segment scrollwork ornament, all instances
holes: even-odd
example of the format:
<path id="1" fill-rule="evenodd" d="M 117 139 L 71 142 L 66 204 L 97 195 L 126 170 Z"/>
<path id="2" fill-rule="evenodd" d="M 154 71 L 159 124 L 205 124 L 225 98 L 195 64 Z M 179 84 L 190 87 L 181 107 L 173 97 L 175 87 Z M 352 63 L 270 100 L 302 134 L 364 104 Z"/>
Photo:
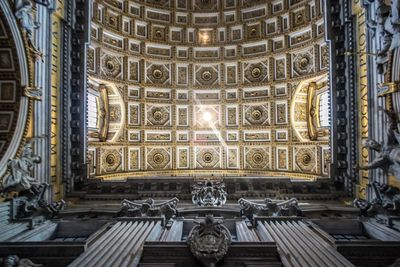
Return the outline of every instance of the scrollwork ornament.
<path id="1" fill-rule="evenodd" d="M 242 198 L 237 201 L 241 209 L 240 214 L 246 217 L 251 220 L 253 220 L 254 216 L 266 216 L 270 217 L 289 216 L 302 216 L 302 212 L 298 205 L 297 199 L 293 198 L 283 201 L 279 201 L 273 200 L 269 198 L 266 198 L 263 204 L 256 203 Z"/>
<path id="2" fill-rule="evenodd" d="M 136 203 L 125 199 L 122 201 L 120 210 L 117 216 L 136 217 L 149 217 L 160 216 L 164 217 L 167 221 L 178 214 L 177 206 L 179 199 L 175 197 L 167 201 L 160 203 L 156 204 L 154 200 L 150 198 L 146 200 L 142 203 Z"/>

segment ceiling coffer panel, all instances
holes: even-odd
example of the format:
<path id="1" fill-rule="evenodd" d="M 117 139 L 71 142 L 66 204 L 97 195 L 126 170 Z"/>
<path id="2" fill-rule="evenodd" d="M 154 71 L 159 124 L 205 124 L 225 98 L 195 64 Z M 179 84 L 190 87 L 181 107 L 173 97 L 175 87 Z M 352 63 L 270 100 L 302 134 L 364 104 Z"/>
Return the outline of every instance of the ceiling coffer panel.
<path id="1" fill-rule="evenodd" d="M 294 179 L 312 179 L 329 176 L 330 146 L 326 116 L 330 111 L 326 96 L 329 56 L 323 33 L 324 18 L 320 1 L 307 0 L 301 5 L 268 4 L 263 1 L 183 1 L 167 0 L 159 1 L 147 0 L 133 4 L 128 1 L 121 2 L 122 7 L 116 7 L 104 1 L 94 0 L 91 27 L 91 43 L 88 55 L 92 109 L 98 108 L 90 117 L 104 126 L 91 128 L 88 145 L 90 157 L 90 176 L 105 179 L 164 176 L 185 176 L 208 175 L 229 176 L 290 177 Z M 324 102 L 328 107 L 320 107 L 321 98 Z M 324 124 L 318 123 L 324 114 Z"/>

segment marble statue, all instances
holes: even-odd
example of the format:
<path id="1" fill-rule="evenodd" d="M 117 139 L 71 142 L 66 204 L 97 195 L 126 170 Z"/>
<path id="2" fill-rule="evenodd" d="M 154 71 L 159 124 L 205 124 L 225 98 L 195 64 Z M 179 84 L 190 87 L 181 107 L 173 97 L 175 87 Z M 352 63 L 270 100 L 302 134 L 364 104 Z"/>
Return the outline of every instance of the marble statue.
<path id="1" fill-rule="evenodd" d="M 200 206 L 217 207 L 221 206 L 226 203 L 227 194 L 225 190 L 225 184 L 221 183 L 208 181 L 204 183 L 198 183 L 193 185 L 192 196 L 192 201 L 194 205 Z"/>
<path id="2" fill-rule="evenodd" d="M 8 162 L 7 166 L 10 174 L 6 176 L 3 180 L 2 184 L 4 193 L 8 192 L 13 191 L 19 192 L 27 190 L 36 195 L 38 194 L 38 189 L 37 191 L 38 184 L 37 180 L 31 176 L 31 172 L 34 165 L 41 162 L 41 158 L 33 153 L 32 143 L 37 139 L 33 138 L 26 143 L 19 158 L 11 159 Z"/>
<path id="3" fill-rule="evenodd" d="M 381 184 L 376 181 L 372 183 L 372 186 L 375 196 L 370 202 L 365 200 L 359 199 L 354 200 L 353 205 L 360 209 L 361 215 L 368 217 L 374 216 L 379 213 L 386 213 L 399 215 L 400 211 L 400 191 L 398 188 L 385 184 Z"/>
<path id="4" fill-rule="evenodd" d="M 15 0 L 15 15 L 16 17 L 19 21 L 22 28 L 26 33 L 28 40 L 32 45 L 33 43 L 33 31 L 39 27 L 41 25 L 37 22 L 35 22 L 32 11 L 33 5 L 31 1 L 29 0 Z"/>
<path id="5" fill-rule="evenodd" d="M 384 172 L 389 172 L 394 175 L 400 180 L 400 135 L 397 124 L 398 122 L 397 114 L 392 111 L 384 110 L 385 113 L 388 119 L 388 123 L 386 133 L 386 138 L 383 143 L 379 143 L 376 140 L 368 139 L 363 142 L 363 146 L 371 150 L 378 152 L 378 156 L 371 162 L 364 166 L 356 165 L 355 168 L 357 170 L 365 170 L 381 168 Z"/>

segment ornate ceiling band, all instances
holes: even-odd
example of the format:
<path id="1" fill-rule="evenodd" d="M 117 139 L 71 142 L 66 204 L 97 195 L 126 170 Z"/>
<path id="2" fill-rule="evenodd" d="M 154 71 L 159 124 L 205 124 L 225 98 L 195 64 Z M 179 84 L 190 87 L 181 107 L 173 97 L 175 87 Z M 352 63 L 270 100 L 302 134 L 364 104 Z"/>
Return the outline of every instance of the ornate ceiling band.
<path id="1" fill-rule="evenodd" d="M 29 79 L 28 59 L 26 55 L 25 46 L 25 41 L 21 35 L 21 31 L 16 20 L 8 1 L 0 1 L 1 14 L 0 29 L 2 32 L 0 37 L 1 47 L 0 49 L 1 57 L 0 67 L 2 76 L 0 79 L 1 92 L 0 101 L 0 136 L 7 139 L 0 138 L 0 177 L 5 173 L 8 159 L 14 158 L 21 144 L 21 140 L 25 132 L 29 103 L 28 98 L 22 95 L 23 87 L 30 86 Z"/>

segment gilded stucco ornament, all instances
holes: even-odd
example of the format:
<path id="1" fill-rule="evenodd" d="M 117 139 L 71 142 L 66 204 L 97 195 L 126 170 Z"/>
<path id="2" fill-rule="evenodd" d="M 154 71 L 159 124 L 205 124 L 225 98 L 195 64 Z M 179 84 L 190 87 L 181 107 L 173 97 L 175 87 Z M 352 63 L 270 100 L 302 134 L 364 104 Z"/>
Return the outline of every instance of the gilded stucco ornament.
<path id="1" fill-rule="evenodd" d="M 224 226 L 220 220 L 215 220 L 212 215 L 207 215 L 203 221 L 195 221 L 196 225 L 193 227 L 188 236 L 187 243 L 193 256 L 199 260 L 204 266 L 215 266 L 216 263 L 223 259 L 223 258 L 227 253 L 231 243 L 231 236 L 229 230 Z"/>
<path id="2" fill-rule="evenodd" d="M 371 139 L 367 139 L 363 141 L 363 145 L 367 148 L 374 151 L 378 152 L 378 156 L 371 162 L 364 166 L 355 165 L 355 170 L 365 170 L 381 168 L 384 172 L 388 172 L 394 175 L 398 179 L 400 180 L 400 135 L 399 130 L 397 125 L 399 121 L 398 114 L 392 111 L 386 110 L 385 109 L 385 113 L 388 119 L 388 123 L 386 132 L 386 136 L 385 140 L 381 143 L 375 140 Z"/>

